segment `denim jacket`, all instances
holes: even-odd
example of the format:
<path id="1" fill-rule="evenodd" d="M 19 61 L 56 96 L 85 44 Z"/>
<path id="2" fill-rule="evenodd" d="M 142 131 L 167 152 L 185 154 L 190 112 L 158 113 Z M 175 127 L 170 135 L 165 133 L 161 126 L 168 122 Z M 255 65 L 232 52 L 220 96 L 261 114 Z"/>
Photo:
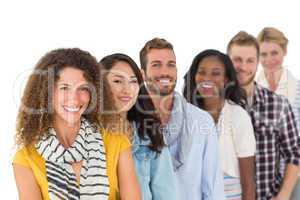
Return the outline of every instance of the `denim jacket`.
<path id="1" fill-rule="evenodd" d="M 165 146 L 159 154 L 151 150 L 148 146 L 151 142 L 149 138 L 146 138 L 146 140 L 142 140 L 138 135 L 136 125 L 134 122 L 134 135 L 132 147 L 132 151 L 135 164 L 136 171 L 138 179 L 142 193 L 142 200 L 175 200 L 177 199 L 175 179 L 175 176 L 172 165 L 171 156 L 169 151 Z"/>

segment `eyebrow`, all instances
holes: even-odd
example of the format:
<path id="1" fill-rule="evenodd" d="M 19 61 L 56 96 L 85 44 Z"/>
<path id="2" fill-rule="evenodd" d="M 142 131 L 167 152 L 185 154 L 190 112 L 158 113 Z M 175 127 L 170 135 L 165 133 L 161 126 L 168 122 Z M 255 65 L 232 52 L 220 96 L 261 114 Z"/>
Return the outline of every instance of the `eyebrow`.
<path id="1" fill-rule="evenodd" d="M 61 83 L 57 85 L 62 86 L 68 86 L 72 87 L 72 85 L 67 83 Z M 88 83 L 82 83 L 84 84 L 80 84 L 79 87 L 85 87 L 89 85 Z"/>
<path id="2" fill-rule="evenodd" d="M 151 62 L 151 64 L 154 63 L 161 63 L 161 61 L 157 60 L 155 60 Z"/>
<path id="3" fill-rule="evenodd" d="M 126 78 L 122 75 L 116 74 L 112 72 L 111 72 L 115 77 L 122 78 Z M 136 79 L 138 78 L 134 75 L 130 77 L 131 79 L 136 78 Z"/>
<path id="4" fill-rule="evenodd" d="M 72 86 L 69 84 L 65 83 L 61 83 L 59 84 L 58 82 L 58 85 L 67 86 Z"/>
<path id="5" fill-rule="evenodd" d="M 151 62 L 151 64 L 154 63 L 161 63 L 161 61 L 159 60 L 155 60 Z M 176 64 L 176 61 L 170 60 L 172 61 L 168 61 L 168 63 L 172 63 Z"/>
<path id="6" fill-rule="evenodd" d="M 214 70 L 221 70 L 225 68 L 226 67 L 224 67 L 220 65 L 216 65 L 211 68 Z"/>
<path id="7" fill-rule="evenodd" d="M 215 65 L 211 67 L 213 71 L 214 70 L 221 70 L 225 68 L 226 67 L 224 67 L 220 65 Z M 199 66 L 198 68 L 198 72 L 200 70 L 203 70 L 203 66 Z"/>

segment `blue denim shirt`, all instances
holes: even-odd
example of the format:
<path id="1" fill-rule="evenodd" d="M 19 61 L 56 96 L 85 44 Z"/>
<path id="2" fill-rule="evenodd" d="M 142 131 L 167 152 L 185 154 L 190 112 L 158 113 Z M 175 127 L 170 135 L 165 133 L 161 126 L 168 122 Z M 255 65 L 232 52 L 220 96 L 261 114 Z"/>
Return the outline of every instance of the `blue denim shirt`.
<path id="1" fill-rule="evenodd" d="M 190 104 L 179 94 L 174 92 L 173 105 L 170 118 L 163 132 L 165 141 L 171 154 L 173 166 L 176 176 L 176 185 L 179 200 L 225 200 L 223 179 L 218 152 L 218 140 L 216 132 L 216 128 L 212 118 L 208 113 Z"/>
<path id="2" fill-rule="evenodd" d="M 175 174 L 173 170 L 170 152 L 167 147 L 164 147 L 159 155 L 148 147 L 151 141 L 149 140 L 151 139 L 143 140 L 138 136 L 137 131 L 136 125 L 134 122 L 134 135 L 132 147 L 133 156 L 138 179 L 142 193 L 142 200 L 177 200 L 176 188 L 175 181 Z"/>

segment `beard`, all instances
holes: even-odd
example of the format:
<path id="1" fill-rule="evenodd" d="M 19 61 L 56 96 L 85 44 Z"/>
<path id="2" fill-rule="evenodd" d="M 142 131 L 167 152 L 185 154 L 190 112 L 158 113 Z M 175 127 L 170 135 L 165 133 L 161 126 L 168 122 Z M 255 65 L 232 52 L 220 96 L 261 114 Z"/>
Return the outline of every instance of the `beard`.
<path id="1" fill-rule="evenodd" d="M 238 81 L 241 87 L 243 87 L 247 86 L 253 82 L 254 82 L 256 74 L 256 70 L 255 73 L 253 73 L 253 75 L 247 79 L 242 82 L 241 81 L 239 78 L 239 74 L 242 73 L 246 73 L 245 71 L 241 70 L 239 71 L 237 71 L 237 75 Z"/>
<path id="2" fill-rule="evenodd" d="M 255 78 L 255 74 L 242 83 L 239 84 L 243 87 L 246 86 L 247 86 L 253 82 Z"/>
<path id="3" fill-rule="evenodd" d="M 147 89 L 148 89 L 150 93 L 160 96 L 167 96 L 173 93 L 175 89 L 176 85 L 176 80 L 171 84 L 167 86 L 164 86 L 162 87 L 155 83 L 155 79 L 148 77 L 146 77 Z M 172 80 L 171 77 L 170 79 Z"/>

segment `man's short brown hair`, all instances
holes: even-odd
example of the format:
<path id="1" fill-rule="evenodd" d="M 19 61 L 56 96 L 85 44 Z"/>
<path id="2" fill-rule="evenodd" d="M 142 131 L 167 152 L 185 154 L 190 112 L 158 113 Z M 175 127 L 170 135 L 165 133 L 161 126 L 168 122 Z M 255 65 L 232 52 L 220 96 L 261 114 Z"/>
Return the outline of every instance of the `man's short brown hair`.
<path id="1" fill-rule="evenodd" d="M 241 31 L 235 35 L 230 41 L 227 46 L 227 54 L 229 54 L 232 46 L 234 45 L 243 46 L 254 46 L 256 48 L 257 52 L 257 57 L 259 57 L 259 52 L 260 52 L 259 48 L 259 44 L 255 37 L 248 33 L 244 31 Z"/>
<path id="2" fill-rule="evenodd" d="M 140 53 L 140 58 L 141 68 L 144 70 L 146 70 L 147 60 L 147 55 L 151 49 L 168 49 L 173 50 L 173 45 L 169 42 L 166 40 L 162 38 L 153 38 L 153 39 L 148 41 L 141 50 Z"/>

